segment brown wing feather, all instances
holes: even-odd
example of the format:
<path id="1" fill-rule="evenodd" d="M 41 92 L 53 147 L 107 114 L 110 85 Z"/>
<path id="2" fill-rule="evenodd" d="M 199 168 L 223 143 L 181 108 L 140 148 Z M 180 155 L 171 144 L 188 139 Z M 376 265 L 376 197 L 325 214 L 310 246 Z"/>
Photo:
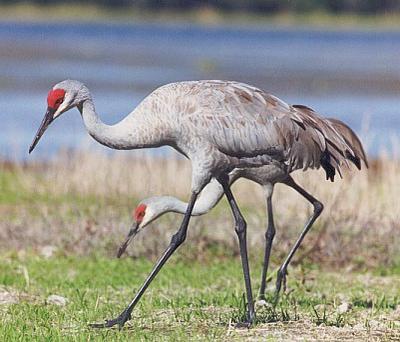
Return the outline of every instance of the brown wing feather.
<path id="1" fill-rule="evenodd" d="M 336 169 L 340 174 L 340 166 L 356 154 L 349 141 L 345 139 L 335 125 L 321 117 L 310 108 L 298 105 L 291 106 L 272 95 L 266 93 L 259 89 L 242 83 L 221 81 L 200 81 L 188 84 L 184 99 L 186 107 L 192 107 L 196 109 L 183 114 L 184 119 L 183 126 L 188 125 L 189 129 L 197 134 L 202 127 L 201 136 L 207 138 L 208 142 L 225 154 L 245 160 L 251 164 L 251 159 L 256 165 L 265 155 L 288 165 L 289 170 L 325 167 L 327 178 L 333 180 Z"/>
<path id="2" fill-rule="evenodd" d="M 353 130 L 343 122 L 337 119 L 333 118 L 329 118 L 325 120 L 327 120 L 333 125 L 336 130 L 340 133 L 347 143 L 351 147 L 354 152 L 355 156 L 345 156 L 355 164 L 358 169 L 361 169 L 361 162 L 362 160 L 368 169 L 368 163 L 366 155 L 364 149 L 360 140 Z"/>
<path id="3" fill-rule="evenodd" d="M 337 170 L 341 175 L 340 167 L 344 160 L 349 160 L 359 169 L 361 169 L 361 159 L 368 168 L 367 158 L 360 140 L 351 128 L 346 125 L 341 121 L 336 119 L 331 119 L 319 118 L 326 122 L 329 129 L 325 134 L 328 138 L 328 147 L 321 157 L 321 166 L 326 170 L 327 179 L 334 180 L 335 170 Z M 308 107 L 301 105 L 293 105 L 293 107 L 314 118 L 316 117 L 315 111 Z M 337 148 L 342 144 L 338 144 L 331 140 L 329 140 L 332 135 L 332 129 L 337 133 L 332 136 L 339 135 L 349 148 Z"/>

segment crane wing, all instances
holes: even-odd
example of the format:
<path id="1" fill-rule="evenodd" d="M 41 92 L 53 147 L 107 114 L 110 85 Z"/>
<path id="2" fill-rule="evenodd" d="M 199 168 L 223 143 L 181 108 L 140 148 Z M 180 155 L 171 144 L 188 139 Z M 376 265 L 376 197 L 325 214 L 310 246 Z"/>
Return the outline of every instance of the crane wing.
<path id="1" fill-rule="evenodd" d="M 193 104 L 198 109 L 185 112 L 185 122 L 194 127 L 191 131 L 200 134 L 221 151 L 227 155 L 239 158 L 255 158 L 266 155 L 287 164 L 290 171 L 296 169 L 318 168 L 322 165 L 327 172 L 327 177 L 332 180 L 336 170 L 340 171 L 340 165 L 346 161 L 345 155 L 354 156 L 354 152 L 334 126 L 306 106 L 290 106 L 276 97 L 256 88 L 243 83 L 219 81 L 200 81 L 191 83 L 190 92 L 193 96 Z"/>

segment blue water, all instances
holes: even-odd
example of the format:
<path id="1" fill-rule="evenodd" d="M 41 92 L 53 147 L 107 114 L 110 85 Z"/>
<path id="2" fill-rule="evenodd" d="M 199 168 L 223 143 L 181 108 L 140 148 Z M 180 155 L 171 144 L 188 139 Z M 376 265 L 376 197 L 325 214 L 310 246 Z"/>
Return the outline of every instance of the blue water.
<path id="1" fill-rule="evenodd" d="M 326 116 L 340 118 L 352 126 L 367 143 L 368 152 L 374 155 L 383 149 L 391 152 L 393 143 L 400 131 L 400 32 L 386 31 L 324 31 L 302 28 L 244 27 L 205 27 L 187 24 L 174 25 L 148 24 L 66 23 L 60 24 L 1 22 L 0 27 L 0 157 L 27 159 L 27 149 L 44 114 L 47 94 L 52 85 L 66 78 L 74 78 L 85 82 L 93 93 L 98 111 L 105 122 L 114 123 L 130 112 L 145 95 L 158 86 L 169 82 L 193 79 L 225 79 L 238 80 L 259 86 L 288 102 L 306 104 Z M 88 138 L 77 111 L 71 111 L 53 123 L 35 150 L 35 158 L 49 158 L 62 148 L 88 147 L 106 150 Z"/>

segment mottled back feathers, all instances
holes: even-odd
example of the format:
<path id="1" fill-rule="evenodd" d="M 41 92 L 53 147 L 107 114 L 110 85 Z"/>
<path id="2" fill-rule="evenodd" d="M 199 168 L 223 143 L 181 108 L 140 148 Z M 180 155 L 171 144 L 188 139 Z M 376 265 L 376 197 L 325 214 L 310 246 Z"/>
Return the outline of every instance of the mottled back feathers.
<path id="1" fill-rule="evenodd" d="M 298 169 L 316 168 L 323 167 L 327 174 L 327 178 L 334 180 L 335 171 L 340 172 L 340 167 L 349 160 L 359 166 L 358 160 L 366 160 L 361 144 L 351 129 L 337 121 L 330 121 L 321 117 L 310 108 L 300 105 L 291 106 L 277 98 L 259 89 L 242 83 L 223 81 L 198 81 L 181 83 L 177 85 L 185 86 L 184 95 L 180 100 L 191 110 L 182 114 L 182 125 L 188 128 L 195 134 L 200 135 L 221 152 L 227 155 L 247 161 L 251 166 L 252 162 L 262 164 L 269 158 L 287 165 L 288 172 Z"/>

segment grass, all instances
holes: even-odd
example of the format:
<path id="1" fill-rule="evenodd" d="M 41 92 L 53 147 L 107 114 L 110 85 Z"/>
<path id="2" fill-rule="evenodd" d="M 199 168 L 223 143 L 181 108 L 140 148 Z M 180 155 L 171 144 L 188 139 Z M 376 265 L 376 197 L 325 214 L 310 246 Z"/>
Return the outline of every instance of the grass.
<path id="1" fill-rule="evenodd" d="M 400 337 L 400 311 L 399 274 L 394 271 L 384 277 L 367 274 L 333 273 L 312 269 L 296 268 L 289 278 L 289 293 L 283 296 L 276 308 L 270 305 L 257 307 L 258 321 L 253 329 L 235 329 L 234 324 L 244 315 L 243 300 L 243 283 L 239 260 L 235 258 L 209 263 L 185 262 L 179 254 L 167 264 L 153 283 L 133 313 L 133 318 L 123 330 L 93 330 L 87 324 L 116 316 L 124 308 L 151 268 L 152 262 L 142 258 L 133 260 L 129 258 L 118 260 L 97 256 L 78 257 L 57 255 L 47 258 L 32 254 L 6 254 L 1 257 L 0 270 L 0 298 L 6 294 L 15 299 L 15 304 L 0 304 L 0 336 L 2 340 L 73 340 L 77 341 L 90 340 L 238 340 L 257 338 L 275 340 L 299 338 L 310 340 L 327 335 L 332 339 L 373 338 L 388 340 Z M 54 293 L 68 299 L 67 306 L 59 306 L 49 303 L 45 300 Z M 346 311 L 338 313 L 338 307 L 346 302 L 350 308 Z M 253 284 L 258 284 L 258 267 L 253 272 Z M 257 265 L 256 261 L 252 260 L 253 267 Z M 267 301 L 273 301 L 270 294 Z"/>
<path id="2" fill-rule="evenodd" d="M 86 151 L 61 155 L 45 164 L 0 162 L 0 340 L 205 340 L 394 340 L 400 338 L 400 261 L 398 188 L 400 169 L 399 160 L 383 154 L 372 162 L 369 171 L 346 171 L 343 179 L 334 183 L 326 182 L 320 171 L 295 172 L 294 176 L 298 182 L 324 203 L 325 209 L 290 265 L 288 292 L 275 307 L 267 303 L 273 303 L 273 294 L 268 295 L 267 302 L 257 308 L 258 320 L 253 329 L 235 329 L 234 324 L 244 315 L 243 282 L 236 238 L 227 204 L 224 200 L 208 214 L 191 220 L 187 241 L 166 265 L 134 311 L 133 319 L 122 331 L 88 329 L 88 323 L 114 317 L 124 308 L 168 243 L 180 219 L 176 214 L 166 214 L 138 235 L 124 259 L 116 261 L 115 254 L 132 220 L 130 212 L 145 197 L 164 194 L 187 198 L 190 185 L 190 163 L 180 159 L 161 159 L 138 153 L 104 155 Z M 277 232 L 272 252 L 271 271 L 278 267 L 298 235 L 312 208 L 293 191 L 278 184 L 273 199 Z M 248 240 L 254 291 L 258 289 L 266 223 L 264 196 L 259 186 L 248 181 L 239 181 L 233 188 L 248 223 Z M 68 304 L 61 307 L 48 303 L 46 298 L 53 293 L 68 298 Z"/>

